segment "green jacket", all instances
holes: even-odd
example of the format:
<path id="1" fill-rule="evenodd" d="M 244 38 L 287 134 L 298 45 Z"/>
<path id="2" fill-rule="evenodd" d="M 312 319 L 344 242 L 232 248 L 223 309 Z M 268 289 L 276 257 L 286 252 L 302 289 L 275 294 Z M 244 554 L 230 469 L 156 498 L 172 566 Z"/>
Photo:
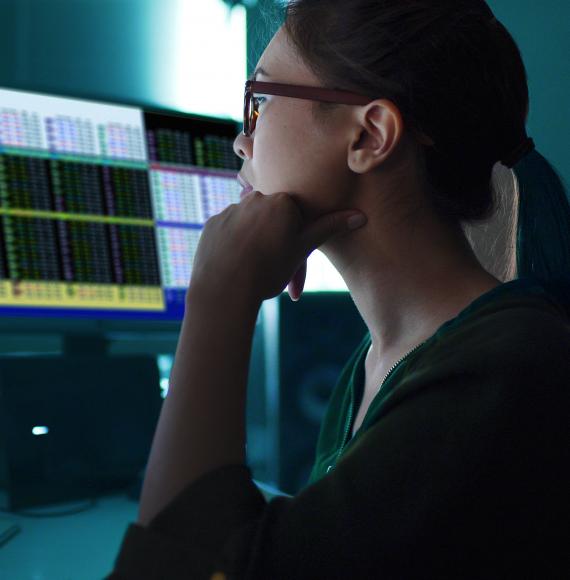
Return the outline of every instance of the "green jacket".
<path id="1" fill-rule="evenodd" d="M 367 333 L 346 365 L 331 396 L 319 436 L 315 462 L 308 484 L 296 496 L 267 499 L 254 483 L 247 465 L 229 465 L 212 471 L 188 486 L 145 528 L 133 523 L 128 527 L 110 580 L 183 580 L 227 577 L 253 580 L 382 579 L 564 579 L 570 569 L 568 542 L 570 470 L 570 279 L 547 285 L 530 278 L 504 283 L 478 298 L 393 368 L 369 408 L 361 429 L 350 439 L 355 412 L 363 390 L 363 363 L 371 338 Z"/>

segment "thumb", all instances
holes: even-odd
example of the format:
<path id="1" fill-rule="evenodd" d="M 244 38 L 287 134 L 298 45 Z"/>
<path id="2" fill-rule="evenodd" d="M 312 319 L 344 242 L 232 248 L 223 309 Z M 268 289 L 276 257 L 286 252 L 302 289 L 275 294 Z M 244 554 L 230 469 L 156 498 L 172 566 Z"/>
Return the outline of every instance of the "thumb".
<path id="1" fill-rule="evenodd" d="M 307 252 L 311 252 L 336 235 L 360 228 L 367 223 L 367 218 L 362 212 L 351 210 L 346 210 L 341 212 L 328 213 L 318 219 L 307 227 L 302 237 Z"/>

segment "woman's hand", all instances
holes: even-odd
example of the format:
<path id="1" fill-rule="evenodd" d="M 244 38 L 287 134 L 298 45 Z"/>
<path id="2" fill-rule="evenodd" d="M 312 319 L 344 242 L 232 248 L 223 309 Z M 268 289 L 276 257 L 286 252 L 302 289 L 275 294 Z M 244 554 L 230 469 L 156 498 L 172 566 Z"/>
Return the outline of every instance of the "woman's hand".
<path id="1" fill-rule="evenodd" d="M 231 204 L 225 210 L 209 219 L 206 223 L 199 242 L 193 265 L 190 288 L 196 287 L 207 294 L 220 295 L 221 291 L 233 287 L 243 288 L 252 298 L 260 303 L 264 300 L 278 296 L 291 280 L 290 294 L 294 299 L 300 296 L 304 282 L 307 257 L 329 239 L 363 226 L 367 218 L 357 210 L 347 210 L 326 214 L 311 223 L 305 223 L 300 209 L 291 195 L 284 192 L 268 195 L 253 190 L 243 198 L 239 204 Z M 354 215 L 362 217 L 363 221 L 350 229 L 348 219 Z"/>

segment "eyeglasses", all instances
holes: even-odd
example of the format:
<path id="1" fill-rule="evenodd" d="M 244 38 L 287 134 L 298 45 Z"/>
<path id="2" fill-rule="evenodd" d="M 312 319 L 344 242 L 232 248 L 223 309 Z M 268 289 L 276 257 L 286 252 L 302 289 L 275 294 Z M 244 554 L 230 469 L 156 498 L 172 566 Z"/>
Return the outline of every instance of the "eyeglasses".
<path id="1" fill-rule="evenodd" d="M 335 90 L 331 89 L 265 82 L 249 80 L 245 84 L 244 115 L 244 122 L 243 135 L 250 136 L 254 132 L 257 119 L 259 116 L 258 102 L 254 94 L 261 94 L 283 96 L 341 104 L 354 105 L 365 105 L 375 100 L 368 97 L 347 91 Z"/>

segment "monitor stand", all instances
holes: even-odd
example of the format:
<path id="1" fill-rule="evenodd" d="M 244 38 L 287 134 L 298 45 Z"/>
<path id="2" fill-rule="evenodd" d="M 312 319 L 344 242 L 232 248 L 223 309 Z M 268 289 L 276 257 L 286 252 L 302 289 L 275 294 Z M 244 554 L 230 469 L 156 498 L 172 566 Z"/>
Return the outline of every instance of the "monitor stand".
<path id="1" fill-rule="evenodd" d="M 74 334 L 68 333 L 63 336 L 62 349 L 64 357 L 86 356 L 101 357 L 108 357 L 108 349 L 110 341 L 102 334 Z M 126 491 L 127 497 L 133 501 L 138 502 L 140 501 L 146 466 L 138 474 L 130 487 Z"/>

